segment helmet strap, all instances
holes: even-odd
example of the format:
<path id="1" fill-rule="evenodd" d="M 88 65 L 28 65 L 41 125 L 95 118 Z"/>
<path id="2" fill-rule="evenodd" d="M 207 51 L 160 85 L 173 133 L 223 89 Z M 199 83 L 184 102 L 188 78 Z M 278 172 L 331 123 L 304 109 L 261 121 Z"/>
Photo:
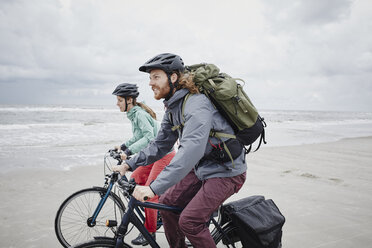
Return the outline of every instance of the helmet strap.
<path id="1" fill-rule="evenodd" d="M 125 99 L 125 108 L 124 112 L 127 112 L 128 106 L 127 97 L 123 98 Z"/>
<path id="2" fill-rule="evenodd" d="M 167 99 L 167 101 L 172 97 L 174 93 L 174 89 L 178 86 L 178 77 L 175 83 L 173 84 L 171 80 L 171 75 L 174 73 L 167 73 L 168 81 L 170 89 L 169 93 L 168 94 L 165 98 L 166 101 Z"/>

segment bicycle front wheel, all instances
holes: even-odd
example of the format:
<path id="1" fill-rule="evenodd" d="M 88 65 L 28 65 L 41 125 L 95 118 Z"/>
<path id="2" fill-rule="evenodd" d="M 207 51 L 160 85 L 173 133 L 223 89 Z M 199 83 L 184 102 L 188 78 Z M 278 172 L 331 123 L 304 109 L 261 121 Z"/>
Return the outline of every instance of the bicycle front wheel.
<path id="1" fill-rule="evenodd" d="M 116 239 L 112 238 L 106 238 L 98 237 L 96 238 L 88 241 L 74 246 L 74 248 L 114 248 L 116 245 Z M 132 247 L 125 243 L 124 243 L 122 247 L 123 248 L 130 248 Z"/>
<path id="2" fill-rule="evenodd" d="M 55 220 L 55 232 L 60 243 L 65 247 L 67 247 L 90 240 L 97 236 L 114 237 L 116 230 L 116 226 L 112 227 L 106 227 L 106 220 L 116 221 L 119 225 L 125 211 L 125 207 L 122 201 L 115 193 L 111 192 L 110 193 L 98 216 L 94 225 L 89 221 L 98 205 L 100 201 L 106 193 L 107 189 L 100 187 L 95 187 L 78 191 L 67 198 L 58 209 Z"/>

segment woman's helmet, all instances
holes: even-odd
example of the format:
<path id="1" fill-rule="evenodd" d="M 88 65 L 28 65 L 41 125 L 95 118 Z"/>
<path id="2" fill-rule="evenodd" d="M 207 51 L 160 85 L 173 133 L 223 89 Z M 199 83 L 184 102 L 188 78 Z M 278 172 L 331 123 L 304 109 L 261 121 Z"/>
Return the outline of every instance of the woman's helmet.
<path id="1" fill-rule="evenodd" d="M 160 69 L 164 71 L 168 74 L 170 74 L 174 71 L 184 72 L 184 63 L 181 57 L 177 55 L 169 53 L 164 53 L 156 56 L 149 60 L 143 65 L 139 68 L 140 71 L 145 72 L 149 72 L 153 69 Z"/>
<path id="2" fill-rule="evenodd" d="M 123 97 L 127 97 L 129 96 L 135 98 L 137 98 L 139 94 L 137 85 L 135 84 L 125 83 L 121 83 L 123 84 L 119 84 L 113 92 L 112 94 L 115 95 Z"/>

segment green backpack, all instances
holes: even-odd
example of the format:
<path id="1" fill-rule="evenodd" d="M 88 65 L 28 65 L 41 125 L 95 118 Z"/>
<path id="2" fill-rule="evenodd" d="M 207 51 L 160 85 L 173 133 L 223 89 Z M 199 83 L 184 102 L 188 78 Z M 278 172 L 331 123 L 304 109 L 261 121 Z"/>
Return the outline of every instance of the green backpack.
<path id="1" fill-rule="evenodd" d="M 191 73 L 193 76 L 193 81 L 201 93 L 205 94 L 211 101 L 221 114 L 227 120 L 234 130 L 235 135 L 227 134 L 211 130 L 210 135 L 217 138 L 225 138 L 236 139 L 244 146 L 249 146 L 245 153 L 249 153 L 252 147 L 252 143 L 258 139 L 261 136 L 256 152 L 263 141 L 266 145 L 264 128 L 266 125 L 263 118 L 261 118 L 251 101 L 244 91 L 242 85 L 238 84 L 237 80 L 244 82 L 243 80 L 237 78 L 233 78 L 225 73 L 221 73 L 218 67 L 212 64 L 195 64 L 197 65 L 186 66 L 186 70 L 185 73 Z M 223 141 L 223 145 L 230 159 L 233 160 L 229 150 Z M 182 117 L 183 113 L 185 104 L 190 94 L 185 97 L 182 108 Z"/>

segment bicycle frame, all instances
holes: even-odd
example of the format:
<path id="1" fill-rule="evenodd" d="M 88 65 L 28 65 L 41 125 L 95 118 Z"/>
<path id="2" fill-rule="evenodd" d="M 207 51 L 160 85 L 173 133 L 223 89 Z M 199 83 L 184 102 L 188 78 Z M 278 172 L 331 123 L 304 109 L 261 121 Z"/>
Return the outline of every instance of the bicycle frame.
<path id="1" fill-rule="evenodd" d="M 124 215 L 121 223 L 118 229 L 118 235 L 116 245 L 117 248 L 123 247 L 125 234 L 127 231 L 129 223 L 132 223 L 143 235 L 149 243 L 150 247 L 160 248 L 160 247 L 147 230 L 144 226 L 141 221 L 134 212 L 134 209 L 141 207 L 150 208 L 160 210 L 169 211 L 177 213 L 181 213 L 183 209 L 178 207 L 168 206 L 163 204 L 148 202 L 141 202 L 137 200 L 133 197 L 131 197 L 129 202 L 127 211 Z"/>
<path id="2" fill-rule="evenodd" d="M 142 207 L 160 210 L 166 211 L 170 211 L 176 213 L 180 213 L 184 210 L 178 207 L 170 206 L 158 203 L 146 202 L 141 202 L 137 200 L 132 196 L 129 202 L 127 211 L 123 217 L 122 221 L 118 229 L 118 235 L 116 239 L 116 248 L 123 247 L 124 243 L 124 238 L 128 228 L 129 223 L 132 223 L 142 234 L 149 243 L 150 246 L 154 248 L 161 248 L 145 227 L 141 221 L 134 212 L 134 209 L 137 209 L 138 207 Z M 219 233 L 221 233 L 231 244 L 231 241 L 224 231 L 222 229 L 221 225 L 214 219 L 212 214 L 210 220 L 213 224 Z M 235 248 L 234 244 L 231 245 Z"/>
<path id="3" fill-rule="evenodd" d="M 88 226 L 92 227 L 95 226 L 97 218 L 105 203 L 109 196 L 111 191 L 114 186 L 116 181 L 117 181 L 117 178 L 111 178 L 110 182 L 107 184 L 109 185 L 104 187 L 106 188 L 107 186 L 107 190 L 105 194 L 98 203 L 98 204 L 96 208 L 91 217 L 88 218 L 87 222 Z M 143 206 L 139 204 L 135 207 L 134 206 L 135 211 L 142 221 L 143 223 L 145 220 L 145 218 L 143 209 L 138 208 Z M 123 175 L 122 179 L 127 182 L 128 182 L 128 180 L 125 175 L 124 177 Z M 161 222 L 158 222 L 157 225 L 162 225 Z"/>
<path id="4" fill-rule="evenodd" d="M 125 198 L 126 197 L 130 196 L 127 209 L 117 230 L 116 237 L 116 243 L 115 247 L 119 248 L 123 247 L 124 243 L 124 238 L 128 230 L 129 223 L 132 223 L 142 234 L 149 243 L 150 247 L 161 248 L 152 236 L 145 227 L 143 223 L 146 220 L 139 207 L 148 208 L 166 211 L 170 211 L 176 213 L 181 213 L 183 209 L 178 207 L 170 206 L 158 203 L 146 202 L 141 202 L 137 200 L 127 190 L 128 195 L 124 193 Z M 101 199 L 99 203 L 92 216 L 88 220 L 88 225 L 94 226 L 96 219 L 110 194 L 113 187 L 116 182 L 123 187 L 122 183 L 129 185 L 131 184 L 125 175 L 118 180 L 119 174 L 117 173 L 113 173 L 108 184 L 106 193 Z M 221 225 L 214 219 L 212 214 L 209 224 L 212 222 L 216 229 L 216 231 L 220 233 L 231 243 L 225 232 L 222 229 Z M 110 153 L 112 157 L 118 159 L 118 164 L 121 164 L 120 158 L 117 154 L 112 151 Z M 136 215 L 134 211 L 136 211 L 138 215 Z M 235 248 L 234 244 L 231 245 Z M 133 186 L 132 190 L 135 188 Z"/>
<path id="5" fill-rule="evenodd" d="M 106 194 L 102 197 L 97 206 L 95 210 L 90 218 L 88 218 L 87 225 L 91 227 L 95 226 L 96 220 L 105 203 L 111 192 L 114 185 L 117 180 L 117 176 L 116 178 L 111 177 L 110 181 L 108 184 Z M 135 207 L 137 213 L 140 217 L 142 221 L 145 221 L 145 217 L 144 215 L 139 208 Z M 128 181 L 125 175 L 121 178 L 125 181 Z"/>

